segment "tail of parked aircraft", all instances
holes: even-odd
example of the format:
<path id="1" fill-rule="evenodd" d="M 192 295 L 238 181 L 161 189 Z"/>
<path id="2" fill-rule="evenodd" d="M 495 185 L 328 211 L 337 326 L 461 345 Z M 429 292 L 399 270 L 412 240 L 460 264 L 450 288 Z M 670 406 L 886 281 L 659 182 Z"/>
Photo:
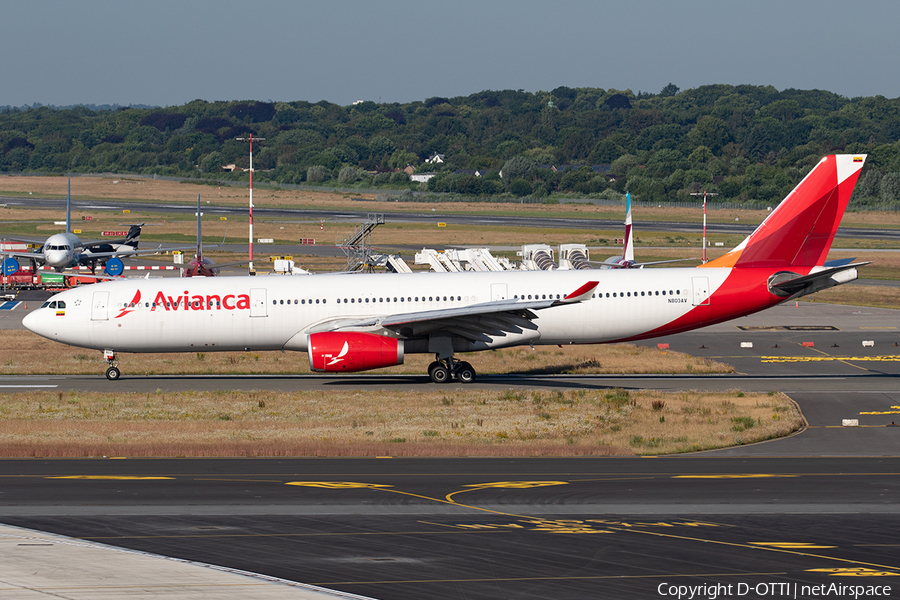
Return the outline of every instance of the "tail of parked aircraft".
<path id="1" fill-rule="evenodd" d="M 631 200 L 630 192 L 626 193 L 626 208 L 625 231 L 623 258 L 626 264 L 635 262 L 634 255 L 632 225 Z"/>
<path id="2" fill-rule="evenodd" d="M 202 259 L 202 232 L 201 217 L 202 215 L 201 210 L 200 197 L 200 193 L 198 193 L 197 204 L 197 245 L 196 258 L 203 260 Z"/>
<path id="3" fill-rule="evenodd" d="M 823 158 L 751 235 L 727 254 L 700 267 L 728 267 L 751 268 L 755 267 L 805 269 L 824 265 L 833 240 L 867 155 L 831 155 Z"/>
<path id="4" fill-rule="evenodd" d="M 125 238 L 121 244 L 128 246 L 137 250 L 140 239 L 140 235 L 142 230 L 143 223 L 139 224 L 131 224 L 129 230 Z"/>

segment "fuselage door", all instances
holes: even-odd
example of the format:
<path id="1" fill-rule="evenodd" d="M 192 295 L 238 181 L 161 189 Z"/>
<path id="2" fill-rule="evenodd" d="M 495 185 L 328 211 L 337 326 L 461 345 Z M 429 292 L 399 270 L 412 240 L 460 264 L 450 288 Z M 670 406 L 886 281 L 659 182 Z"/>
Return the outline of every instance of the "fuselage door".
<path id="1" fill-rule="evenodd" d="M 498 300 L 505 300 L 508 296 L 507 284 L 503 283 L 496 283 L 491 285 L 491 300 L 495 301 Z"/>
<path id="2" fill-rule="evenodd" d="M 267 294 L 265 288 L 252 288 L 250 291 L 250 317 L 267 317 Z"/>
<path id="3" fill-rule="evenodd" d="M 91 308 L 91 321 L 97 321 L 108 320 L 108 308 L 109 292 L 103 291 L 105 292 L 94 292 L 93 294 Z"/>
<path id="4" fill-rule="evenodd" d="M 710 301 L 709 282 L 708 277 L 692 277 L 693 295 L 693 306 L 710 305 Z"/>

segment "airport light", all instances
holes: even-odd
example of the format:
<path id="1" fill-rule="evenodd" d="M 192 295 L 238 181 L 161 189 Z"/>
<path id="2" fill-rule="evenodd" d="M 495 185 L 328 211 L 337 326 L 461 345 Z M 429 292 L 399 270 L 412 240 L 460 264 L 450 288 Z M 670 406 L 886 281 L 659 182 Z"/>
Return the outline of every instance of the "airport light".
<path id="1" fill-rule="evenodd" d="M 250 174 L 249 199 L 249 275 L 255 275 L 253 263 L 253 184 L 253 138 L 252 133 L 247 138 L 241 137 L 236 138 L 236 140 L 249 142 L 250 152 L 250 166 L 249 170 Z M 259 141 L 265 141 L 266 138 L 255 138 Z"/>
<path id="2" fill-rule="evenodd" d="M 702 253 L 702 263 L 707 263 L 707 256 L 706 247 L 707 249 L 706 231 L 707 215 L 706 217 L 707 207 L 707 196 L 716 196 L 720 194 L 716 193 L 709 193 L 705 190 L 702 192 L 694 192 L 689 195 L 696 196 L 703 195 L 703 230 Z"/>

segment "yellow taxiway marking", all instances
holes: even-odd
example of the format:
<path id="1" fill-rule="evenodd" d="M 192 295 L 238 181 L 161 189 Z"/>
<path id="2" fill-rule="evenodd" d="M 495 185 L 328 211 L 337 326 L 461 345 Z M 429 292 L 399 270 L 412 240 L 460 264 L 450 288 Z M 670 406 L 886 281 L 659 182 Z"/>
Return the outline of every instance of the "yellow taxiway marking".
<path id="1" fill-rule="evenodd" d="M 813 362 L 826 362 L 830 361 L 845 362 L 896 362 L 900 361 L 900 355 L 859 356 L 849 356 L 841 357 L 824 355 L 822 356 L 761 356 L 761 362 L 766 363 L 790 363 Z"/>
<path id="2" fill-rule="evenodd" d="M 790 474 L 720 474 L 716 475 L 682 475 L 672 476 L 673 479 L 743 479 L 766 478 L 789 478 L 798 477 L 798 475 Z"/>
<path id="3" fill-rule="evenodd" d="M 65 479 L 88 480 L 172 480 L 176 477 L 160 476 L 124 476 L 102 475 L 70 475 L 68 476 L 50 476 L 45 479 Z"/>
<path id="4" fill-rule="evenodd" d="M 568 485 L 569 482 L 563 481 L 505 481 L 501 482 L 494 482 L 474 484 L 468 484 L 463 487 L 470 488 L 490 488 L 513 489 L 527 489 L 539 487 L 562 485 Z"/>
<path id="5" fill-rule="evenodd" d="M 818 569 L 808 569 L 807 572 L 818 572 L 829 573 L 833 576 L 858 577 L 900 576 L 900 572 L 882 571 L 864 568 L 820 568 Z"/>
<path id="6" fill-rule="evenodd" d="M 687 527 L 691 528 L 704 527 L 718 527 L 723 526 L 715 523 L 698 521 L 646 522 L 635 521 L 629 522 L 600 519 L 588 519 L 584 520 L 570 519 L 545 519 L 538 517 L 528 519 L 519 519 L 515 522 L 471 523 L 433 523 L 424 521 L 420 522 L 443 527 L 468 531 L 511 530 L 541 531 L 558 534 L 612 534 L 613 530 L 597 528 L 597 524 L 606 527 L 613 526 L 625 528 L 640 527 Z"/>
<path id="7" fill-rule="evenodd" d="M 886 411 L 868 411 L 858 413 L 861 415 L 879 415 L 896 414 L 900 414 L 900 406 L 890 406 L 894 410 Z"/>
<path id="8" fill-rule="evenodd" d="M 462 486 L 469 489 L 455 491 L 444 497 L 449 502 L 454 502 L 451 497 L 456 494 L 483 489 L 528 489 L 540 487 L 564 485 L 568 485 L 569 482 L 563 481 L 505 481 L 501 482 L 490 482 L 478 484 L 471 484 Z"/>
<path id="9" fill-rule="evenodd" d="M 824 549 L 835 548 L 838 546 L 824 545 L 819 545 L 810 543 L 798 542 L 748 542 L 752 545 L 786 549 Z"/>
<path id="10" fill-rule="evenodd" d="M 356 482 L 328 482 L 306 481 L 296 481 L 292 482 L 287 482 L 286 485 L 332 489 L 370 489 L 389 488 L 394 486 L 383 484 L 376 484 Z"/>
<path id="11" fill-rule="evenodd" d="M 776 552 L 821 559 L 825 560 L 858 565 L 864 565 L 867 567 L 875 567 L 878 569 L 893 570 L 897 570 L 896 567 L 871 563 L 855 560 L 799 551 L 783 548 L 764 546 L 755 546 L 751 544 L 700 538 L 640 529 L 619 529 L 615 527 L 610 527 L 615 531 L 625 531 L 633 533 L 713 544 L 742 548 Z"/>

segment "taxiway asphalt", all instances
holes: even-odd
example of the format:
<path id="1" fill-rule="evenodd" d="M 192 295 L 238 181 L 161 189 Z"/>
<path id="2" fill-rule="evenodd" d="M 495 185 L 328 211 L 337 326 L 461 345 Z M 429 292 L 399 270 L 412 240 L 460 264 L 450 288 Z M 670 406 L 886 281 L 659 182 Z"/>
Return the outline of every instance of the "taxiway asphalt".
<path id="1" fill-rule="evenodd" d="M 0 498 L 0 518 L 5 523 L 67 535 L 74 538 L 262 574 L 381 599 L 472 598 L 655 598 L 661 585 L 827 585 L 832 582 L 895 586 L 900 570 L 896 493 L 900 483 L 900 458 L 674 458 L 334 459 L 0 460 L 5 491 Z"/>

